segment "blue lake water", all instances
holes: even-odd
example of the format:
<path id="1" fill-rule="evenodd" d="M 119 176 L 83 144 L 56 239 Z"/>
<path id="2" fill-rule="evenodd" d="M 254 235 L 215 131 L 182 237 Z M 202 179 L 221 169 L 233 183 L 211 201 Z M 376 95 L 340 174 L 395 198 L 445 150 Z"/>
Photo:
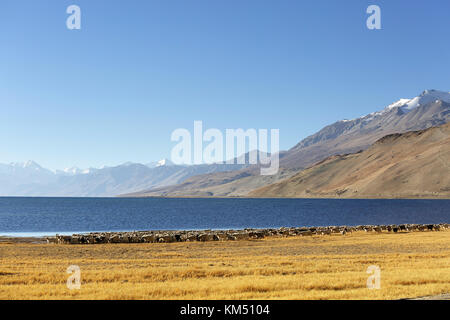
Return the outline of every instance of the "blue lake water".
<path id="1" fill-rule="evenodd" d="M 450 223 L 450 200 L 367 200 L 303 199 L 200 199 L 134 198 L 38 198 L 0 197 L 0 235 L 31 236 L 98 231 L 166 230 L 217 229 L 272 228 L 296 226 L 313 226 L 414 223 Z"/>

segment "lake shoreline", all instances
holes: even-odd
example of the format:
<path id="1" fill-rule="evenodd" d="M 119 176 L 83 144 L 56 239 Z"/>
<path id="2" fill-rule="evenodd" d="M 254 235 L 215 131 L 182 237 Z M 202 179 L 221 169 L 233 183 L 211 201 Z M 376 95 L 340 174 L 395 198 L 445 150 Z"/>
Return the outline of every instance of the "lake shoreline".
<path id="1" fill-rule="evenodd" d="M 256 199 L 236 198 L 230 199 L 142 198 L 0 198 L 0 236 L 20 237 L 53 236 L 57 233 L 64 235 L 70 235 L 76 233 L 149 230 L 192 230 L 215 229 L 226 230 L 230 229 L 298 227 L 412 224 L 436 224 L 450 221 L 450 214 L 448 210 L 450 200 L 409 200 L 397 199 L 393 200 L 341 199 Z"/>
<path id="2" fill-rule="evenodd" d="M 189 242 L 197 241 L 201 242 L 212 241 L 232 241 L 241 240 L 262 239 L 267 237 L 306 236 L 339 234 L 343 235 L 354 232 L 362 231 L 380 233 L 385 232 L 394 233 L 426 231 L 439 231 L 450 229 L 450 224 L 446 223 L 438 224 L 411 224 L 389 225 L 373 225 L 298 227 L 264 228 L 224 229 L 174 230 L 119 231 L 99 232 L 72 233 L 68 232 L 64 234 L 55 233 L 55 235 L 27 236 L 0 235 L 0 243 L 47 243 L 70 244 L 138 243 L 156 243 Z"/>

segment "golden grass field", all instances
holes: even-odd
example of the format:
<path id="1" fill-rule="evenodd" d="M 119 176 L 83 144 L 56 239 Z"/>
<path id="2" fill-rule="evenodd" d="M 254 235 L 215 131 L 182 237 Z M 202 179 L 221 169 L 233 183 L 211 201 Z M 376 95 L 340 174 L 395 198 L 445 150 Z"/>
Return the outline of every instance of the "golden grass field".
<path id="1" fill-rule="evenodd" d="M 204 242 L 160 244 L 127 244 L 71 245 L 16 243 L 4 241 L 0 244 L 0 299 L 398 299 L 440 294 L 450 292 L 450 230 L 438 232 L 418 232 L 397 234 L 385 233 L 380 234 L 359 232 L 345 235 L 279 238 L 246 241 Z M 69 275 L 65 272 L 69 265 L 78 265 L 81 269 L 81 290 L 69 290 L 65 284 Z M 369 275 L 365 272 L 370 265 L 378 265 L 381 269 L 381 288 L 369 290 L 365 285 Z"/>

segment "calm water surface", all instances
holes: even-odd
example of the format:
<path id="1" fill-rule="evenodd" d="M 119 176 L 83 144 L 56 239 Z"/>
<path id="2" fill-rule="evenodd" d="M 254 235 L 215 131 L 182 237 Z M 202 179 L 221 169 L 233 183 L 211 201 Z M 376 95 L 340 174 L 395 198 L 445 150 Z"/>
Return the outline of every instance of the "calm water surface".
<path id="1" fill-rule="evenodd" d="M 173 199 L 151 198 L 142 199 L 126 198 L 21 198 L 5 197 L 0 199 L 0 235 L 31 236 L 98 231 L 164 230 L 211 229 L 265 228 L 272 227 L 348 225 L 373 224 L 428 223 L 450 222 L 450 200 L 356 200 L 312 199 Z"/>

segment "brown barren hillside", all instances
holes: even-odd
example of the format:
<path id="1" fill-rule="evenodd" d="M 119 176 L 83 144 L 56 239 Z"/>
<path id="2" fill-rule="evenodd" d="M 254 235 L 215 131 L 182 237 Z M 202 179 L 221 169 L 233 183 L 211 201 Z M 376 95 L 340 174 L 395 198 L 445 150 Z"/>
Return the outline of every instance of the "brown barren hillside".
<path id="1" fill-rule="evenodd" d="M 302 171 L 287 179 L 255 190 L 248 194 L 252 197 L 288 197 L 311 198 L 319 197 L 340 198 L 450 198 L 450 122 L 441 126 L 419 131 L 413 131 L 400 134 L 391 134 L 380 139 L 367 150 L 357 153 L 345 155 L 332 156 Z"/>

